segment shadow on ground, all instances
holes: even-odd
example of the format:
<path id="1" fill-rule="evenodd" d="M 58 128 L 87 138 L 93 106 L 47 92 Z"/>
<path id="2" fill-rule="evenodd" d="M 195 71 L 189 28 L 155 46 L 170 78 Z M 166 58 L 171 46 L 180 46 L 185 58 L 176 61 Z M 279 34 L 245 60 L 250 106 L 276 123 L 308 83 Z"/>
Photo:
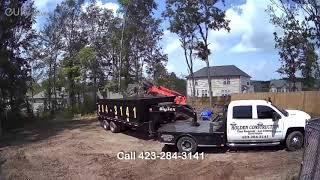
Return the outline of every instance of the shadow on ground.
<path id="1" fill-rule="evenodd" d="M 0 148 L 11 146 L 22 145 L 35 142 L 44 140 L 57 135 L 65 130 L 71 130 L 80 128 L 89 130 L 98 126 L 97 119 L 95 118 L 87 118 L 89 119 L 73 120 L 63 120 L 57 119 L 42 121 L 38 121 L 28 125 L 23 128 L 15 129 L 8 132 L 2 137 L 0 139 Z"/>
<path id="2" fill-rule="evenodd" d="M 216 154 L 229 152 L 230 153 L 236 153 L 241 152 L 241 153 L 260 152 L 271 152 L 283 150 L 286 148 L 283 146 L 268 146 L 266 147 L 240 147 L 236 148 L 220 147 L 199 147 L 196 151 L 200 153 L 203 152 L 207 154 Z M 170 145 L 164 145 L 162 149 L 163 152 L 178 152 L 178 150 L 176 146 Z"/>

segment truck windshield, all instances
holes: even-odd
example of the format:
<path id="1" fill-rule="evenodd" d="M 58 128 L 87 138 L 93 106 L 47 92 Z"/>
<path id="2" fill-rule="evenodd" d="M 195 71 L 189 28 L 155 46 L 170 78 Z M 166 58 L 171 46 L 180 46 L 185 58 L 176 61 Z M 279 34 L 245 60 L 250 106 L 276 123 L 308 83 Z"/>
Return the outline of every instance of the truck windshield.
<path id="1" fill-rule="evenodd" d="M 273 104 L 272 104 L 275 108 L 279 110 L 281 113 L 287 117 L 288 116 L 288 112 L 282 108 L 279 107 Z"/>

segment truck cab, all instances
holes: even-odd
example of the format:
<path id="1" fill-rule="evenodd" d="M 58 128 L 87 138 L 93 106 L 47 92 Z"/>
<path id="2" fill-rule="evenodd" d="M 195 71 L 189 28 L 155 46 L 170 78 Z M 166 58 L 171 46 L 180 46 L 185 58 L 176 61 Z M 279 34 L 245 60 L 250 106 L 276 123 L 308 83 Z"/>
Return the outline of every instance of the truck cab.
<path id="1" fill-rule="evenodd" d="M 158 130 L 160 142 L 171 145 L 176 145 L 181 152 L 195 152 L 198 147 L 218 147 L 227 146 L 231 147 L 252 146 L 273 146 L 278 145 L 281 143 L 285 144 L 288 150 L 293 151 L 302 148 L 304 137 L 304 130 L 306 123 L 311 117 L 305 112 L 297 110 L 285 110 L 274 105 L 270 102 L 263 100 L 237 100 L 231 102 L 224 111 L 223 115 L 214 119 L 212 122 L 204 121 L 199 122 L 200 126 L 196 127 L 190 127 L 186 125 L 186 122 L 172 123 L 164 125 Z"/>
<path id="2" fill-rule="evenodd" d="M 261 100 L 239 100 L 237 101 L 233 101 L 228 105 L 226 130 L 227 136 L 227 145 L 230 146 L 263 145 L 276 145 L 284 142 L 289 150 L 300 149 L 303 144 L 304 128 L 307 120 L 311 118 L 308 114 L 302 111 L 294 110 L 285 110 L 278 107 L 267 101 Z"/>

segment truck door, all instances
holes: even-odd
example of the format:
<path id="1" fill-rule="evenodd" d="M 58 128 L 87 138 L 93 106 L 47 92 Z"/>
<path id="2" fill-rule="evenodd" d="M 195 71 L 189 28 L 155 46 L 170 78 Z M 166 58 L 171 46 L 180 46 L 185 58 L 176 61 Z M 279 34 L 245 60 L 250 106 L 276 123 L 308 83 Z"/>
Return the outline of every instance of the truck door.
<path id="1" fill-rule="evenodd" d="M 281 116 L 274 108 L 274 107 L 266 105 L 257 105 L 256 108 L 257 115 L 255 120 L 256 124 L 257 125 L 252 128 L 255 129 L 256 135 L 258 137 L 254 137 L 258 140 L 261 141 L 279 141 L 282 139 L 283 127 L 283 119 L 273 120 L 273 113 L 277 113 L 280 118 Z"/>
<path id="2" fill-rule="evenodd" d="M 234 106 L 231 114 L 228 114 L 227 127 L 227 132 L 228 142 L 270 142 L 277 141 L 281 140 L 282 136 L 283 122 L 281 119 L 274 121 L 272 120 L 272 116 L 273 112 L 279 113 L 276 110 L 269 106 L 265 105 L 246 105 L 244 106 Z"/>
<path id="3" fill-rule="evenodd" d="M 255 123 L 253 120 L 253 106 L 251 105 L 239 105 L 237 106 L 233 106 L 231 110 L 230 108 L 228 111 L 227 124 L 227 138 L 228 142 L 246 142 L 250 141 L 250 135 L 251 135 L 249 127 L 253 126 Z"/>

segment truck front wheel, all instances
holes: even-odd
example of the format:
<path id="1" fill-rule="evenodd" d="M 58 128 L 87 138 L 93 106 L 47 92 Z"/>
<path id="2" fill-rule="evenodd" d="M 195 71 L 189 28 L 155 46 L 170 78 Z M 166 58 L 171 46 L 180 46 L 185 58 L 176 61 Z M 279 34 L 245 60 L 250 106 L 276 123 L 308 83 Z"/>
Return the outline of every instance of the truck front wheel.
<path id="1" fill-rule="evenodd" d="M 116 122 L 110 121 L 110 128 L 111 132 L 116 133 L 120 132 L 120 126 L 115 123 Z"/>
<path id="2" fill-rule="evenodd" d="M 304 137 L 302 133 L 303 132 L 298 131 L 294 131 L 292 132 L 287 136 L 286 140 L 286 144 L 288 151 L 293 151 L 301 149 L 303 145 Z"/>
<path id="3" fill-rule="evenodd" d="M 177 143 L 177 147 L 179 151 L 180 152 L 195 153 L 197 149 L 197 145 L 196 141 L 192 138 L 188 136 L 184 136 L 180 138 Z"/>

